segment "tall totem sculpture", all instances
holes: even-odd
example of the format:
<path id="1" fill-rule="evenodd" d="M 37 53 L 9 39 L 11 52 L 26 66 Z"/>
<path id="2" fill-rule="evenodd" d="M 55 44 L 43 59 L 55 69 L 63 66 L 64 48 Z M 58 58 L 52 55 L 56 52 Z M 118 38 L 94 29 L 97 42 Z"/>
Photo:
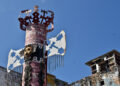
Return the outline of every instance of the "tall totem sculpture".
<path id="1" fill-rule="evenodd" d="M 25 18 L 19 17 L 18 19 L 20 23 L 20 26 L 21 30 L 26 31 L 25 47 L 24 50 L 24 57 L 25 63 L 23 65 L 23 71 L 22 82 L 22 86 L 47 86 L 47 77 L 46 79 L 47 75 L 47 50 L 46 52 L 45 48 L 47 44 L 46 39 L 47 33 L 52 31 L 54 28 L 53 21 L 54 17 L 54 13 L 52 11 L 48 10 L 49 11 L 41 10 L 41 14 L 39 14 L 38 6 L 35 6 L 34 8 L 34 12 L 33 12 L 31 17 L 29 14 L 30 10 L 24 10 L 20 12 L 23 13 L 27 13 L 27 16 L 23 17 Z M 49 30 L 48 27 L 50 24 L 51 26 L 51 27 Z M 50 16 L 47 16 L 48 15 Z"/>

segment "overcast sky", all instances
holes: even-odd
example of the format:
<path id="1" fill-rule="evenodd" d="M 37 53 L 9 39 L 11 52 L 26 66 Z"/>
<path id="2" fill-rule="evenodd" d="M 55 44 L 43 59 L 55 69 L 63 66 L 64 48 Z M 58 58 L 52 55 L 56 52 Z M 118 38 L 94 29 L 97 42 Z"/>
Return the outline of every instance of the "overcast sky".
<path id="1" fill-rule="evenodd" d="M 6 67 L 7 63 L 8 54 L 11 48 L 12 49 L 19 49 L 24 47 L 25 33 L 25 32 L 20 30 L 19 27 L 18 17 L 20 13 L 21 10 L 29 9 L 33 9 L 34 5 L 39 5 L 40 9 L 44 9 L 48 10 L 49 9 L 54 11 L 55 15 L 54 21 L 55 27 L 54 31 L 48 34 L 48 38 L 52 38 L 51 37 L 56 35 L 62 30 L 66 31 L 67 41 L 67 49 L 65 57 L 65 66 L 62 68 L 60 68 L 55 71 L 51 73 L 57 76 L 56 77 L 62 80 L 66 81 L 70 83 L 74 81 L 79 80 L 84 77 L 91 75 L 91 71 L 89 67 L 85 65 L 86 62 L 101 55 L 110 51 L 114 49 L 120 51 L 120 0 L 0 0 L 0 66 L 2 66 Z"/>

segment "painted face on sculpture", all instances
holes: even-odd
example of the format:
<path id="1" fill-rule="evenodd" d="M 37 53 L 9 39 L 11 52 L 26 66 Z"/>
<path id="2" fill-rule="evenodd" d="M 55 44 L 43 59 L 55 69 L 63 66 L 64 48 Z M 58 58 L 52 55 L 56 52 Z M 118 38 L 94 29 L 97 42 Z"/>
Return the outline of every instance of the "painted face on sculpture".
<path id="1" fill-rule="evenodd" d="M 24 53 L 24 57 L 29 57 L 33 51 L 33 47 L 32 46 L 29 46 L 25 47 Z"/>

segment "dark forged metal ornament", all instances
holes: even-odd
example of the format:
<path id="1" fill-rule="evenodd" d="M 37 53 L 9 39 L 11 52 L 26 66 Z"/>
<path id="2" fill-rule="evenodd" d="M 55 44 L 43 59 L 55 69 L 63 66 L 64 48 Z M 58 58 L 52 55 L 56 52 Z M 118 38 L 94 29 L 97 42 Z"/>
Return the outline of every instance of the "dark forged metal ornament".
<path id="1" fill-rule="evenodd" d="M 47 44 L 46 39 L 47 41 L 46 37 L 47 33 L 52 31 L 54 28 L 53 21 L 54 17 L 54 13 L 52 11 L 48 10 L 49 11 L 41 10 L 41 13 L 42 15 L 39 14 L 38 6 L 35 6 L 34 9 L 33 16 L 31 16 L 28 14 L 32 11 L 30 10 L 25 10 L 21 11 L 21 13 L 25 13 L 28 15 L 24 17 L 26 18 L 19 17 L 18 19 L 20 23 L 20 26 L 21 30 L 27 31 L 26 32 L 25 46 L 24 53 L 24 58 L 25 62 L 23 66 L 23 73 L 22 82 L 22 86 L 44 86 L 48 85 L 46 83 L 47 65 L 47 58 L 46 60 L 47 55 L 45 55 L 45 47 Z M 50 24 L 51 24 L 51 29 L 47 29 Z M 51 16 L 48 16 L 49 15 Z"/>

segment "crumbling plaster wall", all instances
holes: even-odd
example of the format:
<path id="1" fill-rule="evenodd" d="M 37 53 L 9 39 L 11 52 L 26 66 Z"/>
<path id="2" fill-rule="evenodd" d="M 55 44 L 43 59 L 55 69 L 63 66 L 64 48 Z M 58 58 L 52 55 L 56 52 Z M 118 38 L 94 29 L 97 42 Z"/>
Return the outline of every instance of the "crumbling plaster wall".
<path id="1" fill-rule="evenodd" d="M 0 86 L 21 86 L 21 75 L 13 72 L 8 74 L 6 70 L 7 69 L 1 68 L 0 69 Z"/>
<path id="2" fill-rule="evenodd" d="M 118 76 L 119 74 L 118 75 L 116 71 L 115 73 L 109 73 L 101 74 L 99 73 L 91 75 L 93 76 L 85 77 L 85 78 L 75 82 L 69 85 L 72 86 L 120 86 L 120 77 Z"/>

